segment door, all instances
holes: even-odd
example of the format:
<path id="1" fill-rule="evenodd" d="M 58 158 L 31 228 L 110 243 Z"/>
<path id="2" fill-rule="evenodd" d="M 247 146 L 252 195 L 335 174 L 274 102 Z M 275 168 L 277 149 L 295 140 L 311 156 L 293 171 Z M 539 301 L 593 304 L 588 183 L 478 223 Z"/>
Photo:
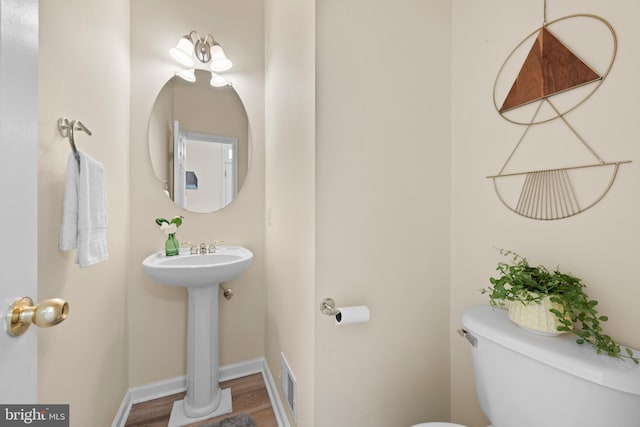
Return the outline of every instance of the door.
<path id="1" fill-rule="evenodd" d="M 223 181 L 223 189 L 222 193 L 223 195 L 222 206 L 225 207 L 232 201 L 236 194 L 234 186 L 234 174 L 235 170 L 233 162 L 233 151 L 231 146 L 225 145 L 224 154 L 222 157 Z"/>
<path id="2" fill-rule="evenodd" d="M 29 296 L 35 300 L 37 295 L 37 84 L 38 0 L 0 0 L 0 179 L 2 198 L 0 204 L 0 227 L 2 239 L 0 246 L 0 320 L 4 323 L 0 327 L 0 385 L 0 404 L 37 402 L 37 335 L 34 327 L 19 337 L 10 337 L 6 331 L 5 319 L 10 304 L 18 297 Z"/>
<path id="3" fill-rule="evenodd" d="M 186 164 L 187 160 L 186 139 L 185 132 L 180 127 L 179 121 L 175 120 L 173 128 L 173 139 L 174 145 L 173 149 L 174 157 L 174 173 L 173 171 L 174 181 L 173 188 L 174 202 L 181 208 L 186 209 L 187 202 L 185 197 L 186 189 Z"/>

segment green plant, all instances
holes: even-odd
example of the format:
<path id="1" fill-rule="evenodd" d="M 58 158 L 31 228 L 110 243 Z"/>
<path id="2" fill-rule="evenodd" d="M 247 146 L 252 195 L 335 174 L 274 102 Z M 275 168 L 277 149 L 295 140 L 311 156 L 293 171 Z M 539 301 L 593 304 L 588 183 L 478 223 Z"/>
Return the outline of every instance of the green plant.
<path id="1" fill-rule="evenodd" d="M 551 301 L 560 305 L 561 309 L 548 310 L 556 316 L 561 325 L 557 327 L 558 331 L 576 334 L 578 344 L 587 343 L 594 347 L 598 354 L 606 354 L 613 357 L 628 358 L 638 364 L 639 360 L 630 349 L 626 348 L 624 354 L 619 345 L 609 336 L 603 333 L 601 323 L 608 320 L 607 316 L 598 315 L 596 308 L 598 302 L 589 298 L 585 291 L 586 286 L 581 279 L 568 274 L 562 273 L 557 269 L 551 272 L 543 266 L 531 266 L 526 259 L 511 251 L 500 249 L 502 255 L 511 257 L 511 263 L 499 262 L 496 269 L 499 273 L 498 277 L 490 277 L 491 286 L 480 291 L 484 294 L 488 294 L 491 305 L 504 307 L 507 301 L 522 303 L 526 305 L 540 302 L 545 296 L 549 296 Z"/>
<path id="2" fill-rule="evenodd" d="M 155 221 L 157 225 L 161 226 L 161 229 L 165 230 L 169 230 L 168 234 L 175 233 L 176 229 L 181 225 L 184 217 L 180 216 L 174 216 L 170 221 L 166 219 L 162 218 L 156 218 Z"/>

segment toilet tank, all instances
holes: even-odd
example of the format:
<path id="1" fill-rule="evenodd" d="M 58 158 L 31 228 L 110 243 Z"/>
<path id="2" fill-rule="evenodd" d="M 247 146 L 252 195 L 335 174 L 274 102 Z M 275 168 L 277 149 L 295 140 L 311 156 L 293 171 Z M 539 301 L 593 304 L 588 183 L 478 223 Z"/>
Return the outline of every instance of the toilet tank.
<path id="1" fill-rule="evenodd" d="M 475 341 L 475 345 L 470 345 L 477 393 L 481 408 L 494 427 L 640 427 L 640 366 L 631 361 L 597 354 L 591 345 L 578 345 L 573 334 L 558 336 L 545 336 L 526 331 L 509 320 L 507 312 L 487 306 L 465 308 L 461 320 L 471 342 Z M 640 357 L 640 351 L 633 352 Z"/>

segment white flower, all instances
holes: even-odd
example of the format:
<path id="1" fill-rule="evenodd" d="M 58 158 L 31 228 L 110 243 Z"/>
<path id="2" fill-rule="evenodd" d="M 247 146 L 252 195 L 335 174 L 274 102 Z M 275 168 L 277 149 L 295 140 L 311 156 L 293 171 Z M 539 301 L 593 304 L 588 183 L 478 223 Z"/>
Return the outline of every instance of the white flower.
<path id="1" fill-rule="evenodd" d="M 165 233 L 165 235 L 174 234 L 177 230 L 177 225 L 173 223 L 168 223 L 164 222 L 160 227 Z"/>

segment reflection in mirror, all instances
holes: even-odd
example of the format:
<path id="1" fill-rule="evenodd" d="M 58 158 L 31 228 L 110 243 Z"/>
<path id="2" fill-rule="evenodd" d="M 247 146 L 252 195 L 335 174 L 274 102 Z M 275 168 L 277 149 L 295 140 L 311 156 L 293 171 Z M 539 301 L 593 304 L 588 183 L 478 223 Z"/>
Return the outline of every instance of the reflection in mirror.
<path id="1" fill-rule="evenodd" d="M 188 211 L 201 213 L 219 211 L 230 203 L 241 188 L 248 170 L 249 156 L 249 128 L 247 115 L 239 97 L 231 86 L 217 88 L 210 86 L 207 72 L 196 70 L 196 82 L 190 83 L 178 77 L 171 78 L 161 90 L 155 102 L 149 123 L 149 153 L 156 178 L 162 191 L 179 206 Z"/>

